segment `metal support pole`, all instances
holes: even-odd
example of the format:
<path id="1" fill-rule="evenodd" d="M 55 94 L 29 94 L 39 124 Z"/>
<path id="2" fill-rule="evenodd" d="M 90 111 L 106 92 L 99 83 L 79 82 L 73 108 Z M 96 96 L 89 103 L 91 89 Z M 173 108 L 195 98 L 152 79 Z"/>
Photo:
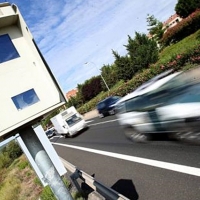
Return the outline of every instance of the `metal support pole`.
<path id="1" fill-rule="evenodd" d="M 100 72 L 100 75 L 108 91 L 110 92 L 110 90 L 104 78 Z M 98 71 L 99 71 L 99 70 L 94 62 L 86 62 L 85 64 L 91 63 L 95 66 Z"/>
<path id="2" fill-rule="evenodd" d="M 108 91 L 110 91 L 110 90 L 105 80 L 101 74 L 100 74 L 103 81 L 106 86 Z"/>
<path id="3" fill-rule="evenodd" d="M 31 127 L 27 127 L 22 130 L 19 133 L 22 139 L 38 167 L 45 178 L 46 181 L 50 187 L 52 191 L 58 200 L 72 200 L 71 194 L 70 193 L 66 187 L 58 172 L 57 171 L 48 155 L 45 150 L 34 131 Z"/>

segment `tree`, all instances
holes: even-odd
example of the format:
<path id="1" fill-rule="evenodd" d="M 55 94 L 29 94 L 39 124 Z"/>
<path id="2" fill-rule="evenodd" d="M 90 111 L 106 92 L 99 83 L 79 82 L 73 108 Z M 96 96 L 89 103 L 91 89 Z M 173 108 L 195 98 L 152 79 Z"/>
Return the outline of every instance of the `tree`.
<path id="1" fill-rule="evenodd" d="M 127 56 L 121 56 L 116 52 L 113 50 L 112 51 L 115 58 L 115 61 L 116 69 L 118 80 L 130 80 L 133 76 L 135 72 L 134 68 L 131 64 L 131 61 L 129 57 Z"/>
<path id="2" fill-rule="evenodd" d="M 155 63 L 158 59 L 158 49 L 157 44 L 154 40 L 150 39 L 144 34 L 140 34 L 136 32 L 135 33 L 135 37 L 133 40 L 129 35 L 128 38 L 128 44 L 126 45 L 125 46 L 128 52 L 128 54 L 130 57 L 132 65 L 134 65 L 135 71 L 146 68 L 150 66 L 150 64 Z"/>
<path id="3" fill-rule="evenodd" d="M 178 0 L 178 2 L 175 7 L 176 15 L 177 13 L 180 17 L 185 18 L 188 16 L 197 9 L 200 8 L 200 1 L 198 0 Z"/>
<path id="4" fill-rule="evenodd" d="M 147 29 L 152 37 L 153 38 L 158 42 L 159 42 L 159 41 L 162 37 L 164 33 L 165 29 L 163 29 L 163 23 L 157 20 L 154 16 L 155 15 L 149 15 L 148 13 L 147 18 L 147 24 L 148 22 L 147 26 L 151 28 Z"/>
<path id="5" fill-rule="evenodd" d="M 78 104 L 76 100 L 76 97 L 70 97 L 67 103 L 67 107 L 71 107 L 72 106 L 77 107 L 77 103 Z"/>
<path id="6" fill-rule="evenodd" d="M 93 77 L 90 79 L 85 81 L 85 82 L 81 88 L 81 92 L 83 100 L 84 103 L 92 99 L 93 98 L 102 91 L 101 78 L 100 76 L 96 76 L 98 77 Z"/>

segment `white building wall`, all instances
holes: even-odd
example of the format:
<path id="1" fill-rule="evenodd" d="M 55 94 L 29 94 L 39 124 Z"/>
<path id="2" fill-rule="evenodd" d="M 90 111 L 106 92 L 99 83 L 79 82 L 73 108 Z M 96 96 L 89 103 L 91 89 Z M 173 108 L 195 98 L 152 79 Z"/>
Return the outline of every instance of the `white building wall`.
<path id="1" fill-rule="evenodd" d="M 46 113 L 64 104 L 66 101 L 65 97 L 51 73 L 49 68 L 45 64 L 42 59 L 33 42 L 33 38 L 19 11 L 16 12 L 14 11 L 15 7 L 12 8 L 9 4 L 5 4 L 4 8 L 0 3 L 0 36 L 5 34 L 9 35 L 20 57 L 1 63 L 0 64 L 0 105 L 1 109 L 0 114 L 0 136 L 5 134 L 17 128 L 42 116 Z M 34 89 L 39 99 L 39 101 L 21 110 L 17 109 L 11 98 L 30 89 Z"/>

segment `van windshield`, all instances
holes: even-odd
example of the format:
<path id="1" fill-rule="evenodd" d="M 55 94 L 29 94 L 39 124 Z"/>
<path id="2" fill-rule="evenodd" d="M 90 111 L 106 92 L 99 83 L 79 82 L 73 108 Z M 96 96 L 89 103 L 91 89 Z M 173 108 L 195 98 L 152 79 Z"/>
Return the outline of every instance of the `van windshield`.
<path id="1" fill-rule="evenodd" d="M 78 114 L 75 114 L 70 117 L 71 118 L 66 119 L 66 122 L 68 125 L 70 127 L 82 120 L 82 118 L 78 116 L 76 115 Z"/>

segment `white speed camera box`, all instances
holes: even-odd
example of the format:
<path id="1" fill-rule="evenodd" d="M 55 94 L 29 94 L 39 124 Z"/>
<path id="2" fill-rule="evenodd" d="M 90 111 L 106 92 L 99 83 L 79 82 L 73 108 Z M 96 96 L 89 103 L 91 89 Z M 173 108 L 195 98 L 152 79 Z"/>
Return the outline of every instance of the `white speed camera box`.
<path id="1" fill-rule="evenodd" d="M 0 77 L 0 137 L 27 124 L 31 124 L 35 120 L 41 118 L 44 114 L 48 113 L 66 103 L 66 99 L 43 57 L 36 44 L 24 20 L 17 7 L 8 3 L 0 3 Z"/>

